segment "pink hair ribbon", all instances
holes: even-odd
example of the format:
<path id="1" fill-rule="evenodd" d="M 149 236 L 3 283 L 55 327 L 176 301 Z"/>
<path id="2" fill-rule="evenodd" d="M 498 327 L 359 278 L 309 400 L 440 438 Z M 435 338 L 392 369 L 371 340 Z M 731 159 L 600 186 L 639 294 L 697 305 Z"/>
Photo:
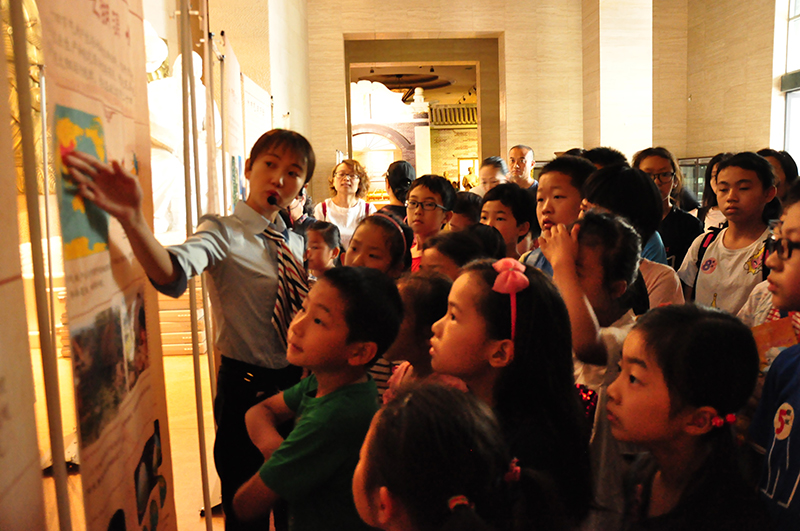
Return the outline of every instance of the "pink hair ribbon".
<path id="1" fill-rule="evenodd" d="M 498 273 L 492 289 L 496 292 L 510 295 L 511 311 L 511 336 L 512 342 L 515 338 L 517 314 L 516 294 L 529 286 L 529 280 L 525 273 L 525 266 L 518 261 L 511 258 L 504 258 L 494 263 L 493 267 Z"/>

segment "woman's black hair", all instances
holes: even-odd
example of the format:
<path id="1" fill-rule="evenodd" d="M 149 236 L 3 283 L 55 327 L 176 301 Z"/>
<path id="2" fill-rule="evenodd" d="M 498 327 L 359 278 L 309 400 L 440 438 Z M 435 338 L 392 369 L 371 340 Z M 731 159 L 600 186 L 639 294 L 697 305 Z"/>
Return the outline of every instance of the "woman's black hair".
<path id="1" fill-rule="evenodd" d="M 265 133 L 256 141 L 251 149 L 249 160 L 250 168 L 261 153 L 271 149 L 279 150 L 284 149 L 291 151 L 305 162 L 306 166 L 306 171 L 305 184 L 310 181 L 314 173 L 316 160 L 314 150 L 306 138 L 297 132 L 283 129 L 274 129 Z"/>
<path id="2" fill-rule="evenodd" d="M 401 277 L 396 284 L 408 295 L 409 306 L 414 318 L 414 334 L 419 342 L 428 341 L 433 336 L 432 325 L 447 313 L 448 296 L 453 282 L 448 277 L 437 272 L 419 271 Z"/>
<path id="3" fill-rule="evenodd" d="M 513 455 L 518 458 L 522 467 L 533 469 L 552 477 L 568 514 L 578 523 L 587 514 L 591 497 L 590 470 L 588 450 L 589 432 L 577 390 L 574 385 L 570 320 L 565 304 L 558 290 L 549 278 L 537 269 L 526 265 L 524 273 L 530 285 L 515 295 L 517 321 L 513 360 L 500 373 L 494 387 L 495 410 Z M 491 260 L 479 260 L 466 265 L 462 274 L 472 275 L 474 282 L 480 282 L 482 295 L 476 305 L 486 323 L 487 337 L 497 340 L 511 339 L 511 297 L 491 289 L 498 275 Z"/>
<path id="4" fill-rule="evenodd" d="M 405 160 L 396 161 L 389 165 L 386 176 L 388 182 L 393 194 L 401 203 L 405 203 L 407 194 L 412 182 L 416 179 L 416 172 L 413 166 Z"/>
<path id="5" fill-rule="evenodd" d="M 677 196 L 681 191 L 683 187 L 683 182 L 684 178 L 676 157 L 666 148 L 660 146 L 658 147 L 651 147 L 640 151 L 635 154 L 632 163 L 632 167 L 639 169 L 641 164 L 646 158 L 655 156 L 669 161 L 674 175 L 674 179 L 673 183 L 677 183 L 671 192 L 672 196 Z"/>
<path id="6" fill-rule="evenodd" d="M 423 186 L 427 188 L 432 192 L 437 194 L 441 197 L 442 205 L 446 211 L 452 211 L 455 200 L 456 193 L 451 182 L 441 176 L 428 174 L 417 178 L 410 186 L 408 191 L 409 195 L 416 187 Z"/>
<path id="7" fill-rule="evenodd" d="M 314 221 L 307 229 L 307 231 L 313 231 L 320 235 L 327 246 L 331 249 L 339 248 L 341 244 L 340 231 L 336 225 L 325 221 Z"/>
<path id="8" fill-rule="evenodd" d="M 722 152 L 712 157 L 708 164 L 705 172 L 703 196 L 701 209 L 702 215 L 698 214 L 698 216 L 702 221 L 710 208 L 713 207 L 717 207 L 718 205 L 717 197 L 712 187 L 712 182 L 714 178 L 713 170 L 714 166 L 733 156 L 733 154 L 728 152 Z"/>
<path id="9" fill-rule="evenodd" d="M 395 269 L 399 267 L 403 272 L 411 267 L 412 259 L 410 250 L 413 243 L 414 238 L 412 229 L 407 225 L 390 214 L 385 212 L 379 212 L 366 217 L 361 220 L 356 228 L 356 230 L 363 225 L 373 225 L 382 228 L 389 242 L 389 249 L 391 257 L 391 262 L 390 269 Z"/>
<path id="10" fill-rule="evenodd" d="M 475 224 L 480 223 L 480 216 L 482 197 L 474 193 L 464 191 L 460 191 L 456 193 L 453 209 L 453 214 L 460 214 L 466 216 L 469 220 Z"/>
<path id="11" fill-rule="evenodd" d="M 661 307 L 652 310 L 638 319 L 634 329 L 643 334 L 648 349 L 655 354 L 655 359 L 663 374 L 669 393 L 672 413 L 676 413 L 686 406 L 696 407 L 712 406 L 721 418 L 738 411 L 746 404 L 754 389 L 759 371 L 759 355 L 751 330 L 734 316 L 722 311 L 690 304 Z M 731 435 L 729 430 L 716 428 L 711 431 L 712 436 L 720 435 L 730 441 Z"/>
<path id="12" fill-rule="evenodd" d="M 625 165 L 606 166 L 592 174 L 583 186 L 583 196 L 588 202 L 608 210 L 627 219 L 636 229 L 639 233 L 643 242 L 647 242 L 656 231 L 661 223 L 663 210 L 663 203 L 661 195 L 657 187 L 651 178 L 640 170 Z"/>
<path id="13" fill-rule="evenodd" d="M 486 166 L 490 166 L 495 168 L 501 172 L 504 176 L 507 175 L 509 170 L 506 161 L 502 158 L 498 156 L 491 156 L 484 159 L 481 164 L 481 168 Z"/>

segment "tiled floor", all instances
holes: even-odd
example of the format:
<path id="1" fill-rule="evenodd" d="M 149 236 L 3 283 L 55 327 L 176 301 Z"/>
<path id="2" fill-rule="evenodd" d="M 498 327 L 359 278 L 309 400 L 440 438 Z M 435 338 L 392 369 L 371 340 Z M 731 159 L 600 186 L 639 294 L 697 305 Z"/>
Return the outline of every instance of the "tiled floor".
<path id="1" fill-rule="evenodd" d="M 168 408 L 169 429 L 172 452 L 174 494 L 178 531 L 203 531 L 207 530 L 205 519 L 199 515 L 203 502 L 192 360 L 191 356 L 169 356 L 164 359 Z M 211 489 L 217 491 L 212 454 L 214 435 L 214 429 L 208 373 L 208 366 L 204 356 L 200 359 L 202 380 L 204 417 L 209 471 L 212 476 Z M 58 359 L 64 430 L 68 435 L 75 430 L 75 418 L 73 401 L 71 361 L 67 359 Z M 36 411 L 40 448 L 44 453 L 49 447 L 48 431 L 42 379 L 41 359 L 38 351 L 33 351 L 32 356 L 34 377 L 36 384 Z M 71 508 L 72 528 L 79 531 L 85 528 L 82 507 L 82 494 L 79 474 L 73 474 L 69 476 L 68 487 Z M 44 478 L 43 485 L 45 494 L 47 529 L 53 531 L 58 529 L 55 488 L 52 478 Z M 224 530 L 223 517 L 216 514 L 212 520 L 214 530 Z"/>

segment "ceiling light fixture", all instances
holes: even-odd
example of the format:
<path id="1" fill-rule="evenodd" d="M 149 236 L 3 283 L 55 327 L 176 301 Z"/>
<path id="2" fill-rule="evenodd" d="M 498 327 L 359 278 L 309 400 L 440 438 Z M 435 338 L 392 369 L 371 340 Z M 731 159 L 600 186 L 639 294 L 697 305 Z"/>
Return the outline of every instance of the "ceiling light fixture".
<path id="1" fill-rule="evenodd" d="M 435 67 L 431 66 L 430 71 L 432 73 L 434 73 L 434 68 Z"/>
<path id="2" fill-rule="evenodd" d="M 374 74 L 374 68 L 370 68 L 370 74 Z"/>

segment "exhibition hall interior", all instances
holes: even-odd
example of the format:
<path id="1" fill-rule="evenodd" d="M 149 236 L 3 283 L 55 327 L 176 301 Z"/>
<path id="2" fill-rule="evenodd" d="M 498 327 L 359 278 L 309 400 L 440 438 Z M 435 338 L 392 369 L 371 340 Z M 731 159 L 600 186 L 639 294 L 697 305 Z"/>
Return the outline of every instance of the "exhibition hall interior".
<path id="1" fill-rule="evenodd" d="M 332 197 L 336 165 L 351 158 L 364 166 L 367 208 L 391 204 L 387 170 L 394 161 L 407 160 L 418 175 L 442 175 L 460 192 L 479 186 L 482 161 L 494 155 L 507 161 L 511 147 L 522 145 L 532 150 L 532 179 L 551 160 L 574 148 L 614 147 L 629 159 L 645 147 L 665 146 L 677 159 L 685 188 L 702 202 L 709 160 L 718 153 L 776 149 L 800 159 L 800 1 L 794 0 L 175 0 L 11 0 L 2 4 L 8 125 L 0 130 L 0 156 L 5 157 L 2 198 L 4 265 L 0 275 L 3 357 L 0 371 L 0 529 L 176 529 L 184 531 L 225 528 L 214 455 L 216 393 L 221 354 L 214 340 L 223 330 L 213 312 L 221 297 L 208 274 L 195 277 L 177 299 L 156 290 L 134 256 L 136 245 L 119 221 L 94 205 L 72 177 L 66 160 L 74 151 L 89 153 L 110 167 L 112 160 L 141 183 L 143 214 L 159 245 L 181 244 L 206 214 L 230 215 L 251 191 L 249 152 L 262 134 L 273 129 L 295 130 L 310 141 L 317 167 L 306 189 L 309 207 Z"/>

